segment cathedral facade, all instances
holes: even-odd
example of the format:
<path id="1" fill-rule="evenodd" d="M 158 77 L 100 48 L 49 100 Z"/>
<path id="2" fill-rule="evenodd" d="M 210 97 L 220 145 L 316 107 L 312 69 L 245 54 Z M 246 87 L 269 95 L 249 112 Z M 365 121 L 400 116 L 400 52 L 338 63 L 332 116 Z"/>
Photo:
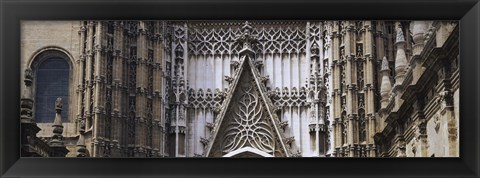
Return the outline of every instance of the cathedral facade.
<path id="1" fill-rule="evenodd" d="M 459 157 L 459 24 L 454 21 L 193 21 L 23 21 L 21 25 L 21 65 L 25 81 L 22 90 L 22 122 L 36 125 L 40 129 L 34 134 L 46 142 L 62 143 L 68 151 L 67 157 L 376 157 Z M 58 111 L 59 96 L 64 103 Z"/>

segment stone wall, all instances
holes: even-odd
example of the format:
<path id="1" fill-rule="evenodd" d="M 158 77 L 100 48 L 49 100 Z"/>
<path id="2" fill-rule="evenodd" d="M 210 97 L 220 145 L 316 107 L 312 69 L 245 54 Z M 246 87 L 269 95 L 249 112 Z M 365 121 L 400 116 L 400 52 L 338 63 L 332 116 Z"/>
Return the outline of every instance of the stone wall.
<path id="1" fill-rule="evenodd" d="M 78 68 L 76 62 L 80 55 L 79 51 L 80 37 L 78 32 L 80 28 L 80 21 L 30 21 L 26 20 L 21 22 L 21 74 L 22 76 L 25 68 L 30 66 L 34 61 L 35 57 L 44 51 L 51 50 L 55 50 L 64 53 L 70 58 L 69 62 L 71 66 L 69 95 L 69 114 L 63 114 L 62 117 L 67 117 L 68 123 L 63 123 L 64 127 L 64 136 L 69 137 L 76 136 L 77 134 L 74 122 L 75 118 L 76 102 L 75 92 L 76 88 L 76 69 Z M 42 129 L 38 134 L 39 137 L 50 137 L 52 134 L 52 123 L 38 123 L 38 126 Z M 35 86 L 34 84 L 32 93 L 35 94 Z M 21 85 L 22 92 L 26 86 Z"/>

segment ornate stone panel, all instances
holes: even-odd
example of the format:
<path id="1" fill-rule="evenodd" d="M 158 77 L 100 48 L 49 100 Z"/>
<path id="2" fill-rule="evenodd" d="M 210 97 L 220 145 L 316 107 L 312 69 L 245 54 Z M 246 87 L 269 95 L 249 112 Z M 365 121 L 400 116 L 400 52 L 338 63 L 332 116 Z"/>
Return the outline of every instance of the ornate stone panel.
<path id="1" fill-rule="evenodd" d="M 280 143 L 281 136 L 276 133 L 273 119 L 270 115 L 266 104 L 261 95 L 261 90 L 256 83 L 251 67 L 247 63 L 249 61 L 245 61 L 244 66 L 238 80 L 238 83 L 231 94 L 231 99 L 226 108 L 225 114 L 221 122 L 215 125 L 218 130 L 209 155 L 213 157 L 220 157 L 233 151 L 246 147 L 250 147 L 275 156 L 286 156 Z"/>

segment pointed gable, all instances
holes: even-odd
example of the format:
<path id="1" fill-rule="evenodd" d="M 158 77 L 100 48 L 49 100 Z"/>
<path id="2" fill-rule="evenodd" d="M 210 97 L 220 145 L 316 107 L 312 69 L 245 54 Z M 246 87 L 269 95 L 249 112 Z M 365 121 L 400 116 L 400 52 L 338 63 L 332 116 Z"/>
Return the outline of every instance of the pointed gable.
<path id="1" fill-rule="evenodd" d="M 290 155 L 284 143 L 285 138 L 279 125 L 279 121 L 274 111 L 274 106 L 266 94 L 266 89 L 260 78 L 259 74 L 248 55 L 246 55 L 241 60 L 240 66 L 237 70 L 225 101 L 220 112 L 217 117 L 212 135 L 207 146 L 205 156 L 210 157 L 220 157 L 241 149 L 247 150 L 253 149 L 263 153 L 258 155 L 263 155 L 267 154 L 277 157 L 286 157 Z"/>

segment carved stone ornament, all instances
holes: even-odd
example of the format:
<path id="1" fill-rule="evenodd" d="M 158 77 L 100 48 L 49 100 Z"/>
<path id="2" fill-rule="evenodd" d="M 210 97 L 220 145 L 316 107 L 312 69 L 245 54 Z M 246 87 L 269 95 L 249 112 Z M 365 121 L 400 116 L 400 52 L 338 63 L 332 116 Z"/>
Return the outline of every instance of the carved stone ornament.
<path id="1" fill-rule="evenodd" d="M 404 42 L 405 41 L 404 39 L 404 35 L 401 27 L 398 27 L 396 31 L 397 32 L 396 39 L 396 43 L 400 42 Z"/>
<path id="2" fill-rule="evenodd" d="M 55 104 L 57 112 L 59 112 L 59 109 L 61 112 L 63 105 L 62 97 L 61 99 L 60 97 L 56 99 Z"/>
<path id="3" fill-rule="evenodd" d="M 30 86 L 32 82 L 33 78 L 33 73 L 31 69 L 30 68 L 26 68 L 28 69 L 25 69 L 25 74 L 24 72 L 25 78 L 25 84 L 28 86 Z"/>
<path id="4" fill-rule="evenodd" d="M 382 65 L 381 70 L 389 70 L 389 63 L 386 57 L 384 56 L 382 60 Z"/>
<path id="5" fill-rule="evenodd" d="M 238 36 L 237 37 L 235 41 L 241 45 L 242 47 L 242 51 L 239 53 L 241 53 L 246 50 L 248 50 L 253 51 L 252 46 L 253 44 L 258 42 L 257 37 L 258 36 L 252 35 L 252 27 L 248 21 L 247 20 L 242 28 L 242 33 Z"/>

